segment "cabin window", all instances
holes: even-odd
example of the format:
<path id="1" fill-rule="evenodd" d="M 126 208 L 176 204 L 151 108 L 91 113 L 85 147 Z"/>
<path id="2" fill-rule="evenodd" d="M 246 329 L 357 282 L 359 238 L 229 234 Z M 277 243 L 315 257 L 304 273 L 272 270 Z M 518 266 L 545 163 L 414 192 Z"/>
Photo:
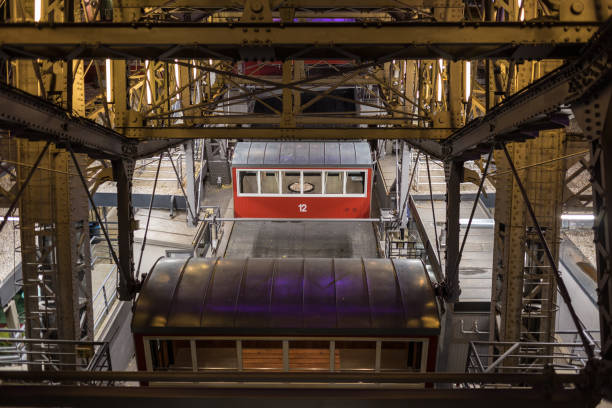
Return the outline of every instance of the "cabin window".
<path id="1" fill-rule="evenodd" d="M 346 182 L 346 194 L 363 194 L 365 190 L 365 172 L 348 172 Z"/>
<path id="2" fill-rule="evenodd" d="M 282 341 L 268 341 L 251 340 L 247 341 L 242 341 L 242 364 L 244 370 L 264 370 L 283 371 L 283 352 Z"/>
<path id="3" fill-rule="evenodd" d="M 327 171 L 329 172 L 325 172 L 325 194 L 343 194 L 343 178 L 344 172 L 333 172 Z"/>
<path id="4" fill-rule="evenodd" d="M 193 370 L 193 367 L 191 353 L 191 345 L 189 340 L 173 340 L 172 342 L 173 348 L 174 362 L 170 365 L 170 369 L 175 370 Z"/>
<path id="5" fill-rule="evenodd" d="M 336 368 L 340 370 L 374 370 L 376 361 L 376 342 L 358 341 L 351 342 L 347 341 L 335 341 L 335 350 L 338 355 L 339 363 Z"/>
<path id="6" fill-rule="evenodd" d="M 293 371 L 330 370 L 330 345 L 329 341 L 289 341 L 289 370 Z"/>
<path id="7" fill-rule="evenodd" d="M 237 369 L 238 369 L 238 362 L 236 346 L 236 342 L 228 340 L 199 340 L 195 342 L 196 344 L 196 348 L 197 366 L 199 370 Z"/>
<path id="8" fill-rule="evenodd" d="M 191 356 L 190 340 L 150 340 L 149 342 L 151 354 L 151 361 L 153 366 L 153 370 L 158 371 L 164 371 L 171 370 L 176 371 L 187 370 L 191 371 L 193 368 Z"/>
<path id="9" fill-rule="evenodd" d="M 421 370 L 422 355 L 423 351 L 423 341 L 399 342 L 391 342 L 383 341 L 381 347 L 381 370 L 396 370 L 420 372 Z"/>
<path id="10" fill-rule="evenodd" d="M 322 194 L 322 176 L 320 171 L 318 172 L 304 171 L 303 176 L 303 194 Z"/>
<path id="11" fill-rule="evenodd" d="M 301 194 L 301 172 L 297 171 L 284 171 L 282 175 L 282 184 L 283 182 L 282 191 L 283 194 Z"/>
<path id="12" fill-rule="evenodd" d="M 279 194 L 279 181 L 280 173 L 277 171 L 264 171 L 266 170 L 260 172 L 261 182 L 261 194 Z"/>
<path id="13" fill-rule="evenodd" d="M 245 194 L 258 194 L 258 183 L 257 179 L 258 173 L 255 171 L 239 171 L 239 179 L 240 193 Z"/>
<path id="14" fill-rule="evenodd" d="M 173 350 L 171 346 L 171 341 L 167 340 L 150 340 L 149 344 L 151 356 L 152 368 L 155 371 L 165 371 L 169 369 L 170 363 L 174 361 Z"/>

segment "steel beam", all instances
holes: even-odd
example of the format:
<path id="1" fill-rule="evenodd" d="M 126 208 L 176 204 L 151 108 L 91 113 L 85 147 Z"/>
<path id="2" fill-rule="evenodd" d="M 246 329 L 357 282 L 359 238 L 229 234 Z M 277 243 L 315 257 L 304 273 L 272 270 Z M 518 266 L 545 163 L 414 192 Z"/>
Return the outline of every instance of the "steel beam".
<path id="1" fill-rule="evenodd" d="M 578 59 L 559 68 L 506 100 L 483 117 L 474 120 L 448 138 L 443 144 L 444 155 L 450 158 L 478 154 L 488 151 L 489 144 L 496 142 L 521 141 L 536 136 L 540 130 L 560 128 L 567 124 L 567 120 L 562 117 L 570 112 L 554 113 L 559 111 L 559 107 L 574 102 L 578 103 L 609 83 L 612 73 L 612 21 L 608 20 L 592 41 L 583 51 Z"/>
<path id="2" fill-rule="evenodd" d="M 4 84 L 0 84 L 0 127 L 11 130 L 11 136 L 22 137 L 32 140 L 51 140 L 57 144 L 69 142 L 77 152 L 86 153 L 93 157 L 121 157 L 130 154 L 135 148 L 135 143 L 126 139 L 121 135 L 111 130 L 98 125 L 91 121 L 77 117 L 73 117 L 65 110 L 52 103 Z"/>
<path id="3" fill-rule="evenodd" d="M 281 7 L 286 7 L 312 9 L 355 9 L 374 10 L 379 9 L 426 8 L 434 7 L 438 8 L 455 7 L 463 7 L 463 2 L 456 0 L 381 0 L 294 0 L 288 2 L 285 0 L 270 0 L 270 9 L 275 10 Z M 244 0 L 175 0 L 171 2 L 160 0 L 121 0 L 119 8 L 163 7 L 191 7 L 201 9 L 243 9 L 244 5 Z"/>
<path id="4" fill-rule="evenodd" d="M 437 23 L 412 22 L 408 23 L 291 23 L 213 23 L 209 24 L 191 23 L 112 23 L 89 23 L 43 24 L 21 23 L 0 25 L 0 54 L 5 58 L 64 60 L 71 59 L 96 58 L 163 60 L 211 58 L 232 60 L 253 59 L 269 60 L 278 59 L 340 58 L 354 60 L 433 59 L 438 58 L 468 60 L 487 58 L 500 58 L 516 60 L 543 58 L 565 59 L 579 56 L 583 47 L 600 27 L 600 23 L 560 23 L 556 22 L 512 23 L 453 22 Z"/>
<path id="5" fill-rule="evenodd" d="M 217 127 L 197 128 L 173 127 L 161 128 L 145 127 L 133 128 L 126 128 L 126 135 L 140 139 L 286 139 L 413 139 L 417 140 L 422 139 L 440 140 L 448 136 L 453 131 L 450 129 L 422 128 L 383 128 L 379 127 L 373 128 L 278 128 Z"/>
<path id="6" fill-rule="evenodd" d="M 571 408 L 585 405 L 589 398 L 580 390 L 555 390 L 551 392 L 544 388 L 538 390 L 462 389 L 451 390 L 429 389 L 395 390 L 384 389 L 374 390 L 351 388 L 329 390 L 321 389 L 314 390 L 302 387 L 282 390 L 190 387 L 147 387 L 117 386 L 113 387 L 91 386 L 13 385 L 1 385 L 0 389 L 5 403 L 13 407 L 22 406 L 32 407 L 47 406 L 95 407 L 124 406 L 149 408 L 166 407 L 170 404 L 187 407 L 212 406 L 224 406 L 262 408 L 283 408 L 289 406 L 300 408 L 319 406 L 349 405 L 360 408 L 379 407 L 392 408 L 410 406 L 444 407 L 453 406 L 480 408 L 488 408 L 492 406 L 500 408 L 530 407 L 545 408 Z"/>
<path id="7" fill-rule="evenodd" d="M 576 116 L 585 133 L 585 137 L 590 140 L 591 148 L 589 167 L 591 175 L 595 218 L 594 223 L 596 259 L 598 276 L 598 305 L 600 312 L 601 344 L 601 354 L 608 367 L 612 365 L 612 281 L 611 277 L 612 271 L 611 250 L 612 234 L 612 218 L 610 214 L 612 199 L 612 191 L 609 162 L 612 158 L 612 143 L 610 142 L 612 133 L 612 86 L 608 85 L 581 106 L 575 109 Z M 607 395 L 612 397 L 612 386 L 608 380 L 607 387 Z"/>
<path id="8" fill-rule="evenodd" d="M 587 386 L 585 373 L 545 371 L 544 373 L 515 373 L 419 372 L 398 371 L 400 372 L 346 371 L 331 372 L 299 371 L 284 372 L 264 371 L 213 371 L 204 370 L 196 372 L 188 371 L 59 371 L 31 372 L 15 370 L 0 370 L 0 381 L 4 384 L 25 383 L 39 383 L 48 381 L 54 384 L 95 383 L 99 384 L 117 382 L 150 382 L 175 384 L 180 383 L 202 383 L 201 389 L 214 388 L 214 384 L 237 383 L 235 389 L 243 388 L 250 389 L 250 385 L 254 383 L 266 384 L 289 383 L 311 384 L 316 387 L 323 383 L 330 383 L 336 387 L 342 388 L 342 383 L 379 384 L 420 384 L 428 382 L 437 384 L 472 383 L 490 384 L 495 383 L 507 385 L 518 384 L 522 387 L 536 387 L 552 385 L 574 384 Z M 140 387 L 145 392 L 151 391 L 156 387 Z M 62 386 L 54 385 L 57 390 Z M 518 391 L 526 391 L 522 388 Z"/>
<path id="9" fill-rule="evenodd" d="M 392 117 L 383 112 L 386 107 L 380 106 L 380 116 L 359 116 L 309 115 L 307 116 L 303 115 L 295 116 L 295 124 L 308 126 L 317 125 L 346 126 L 368 125 L 379 126 L 384 126 L 395 125 L 403 127 L 411 127 L 414 118 L 410 116 L 402 117 Z M 239 125 L 243 124 L 250 125 L 279 125 L 281 121 L 281 116 L 277 115 L 262 115 L 254 113 L 249 114 L 193 116 L 187 115 L 181 118 L 200 125 Z M 152 122 L 161 120 L 162 115 L 156 115 L 151 119 L 146 120 Z M 169 114 L 167 117 L 170 120 L 177 120 Z"/>

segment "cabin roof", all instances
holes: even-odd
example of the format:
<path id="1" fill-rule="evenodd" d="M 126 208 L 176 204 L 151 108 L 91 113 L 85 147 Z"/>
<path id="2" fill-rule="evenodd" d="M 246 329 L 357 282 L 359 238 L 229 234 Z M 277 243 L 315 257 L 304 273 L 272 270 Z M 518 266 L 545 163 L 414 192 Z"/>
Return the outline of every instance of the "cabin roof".
<path id="1" fill-rule="evenodd" d="M 267 166 L 282 167 L 370 167 L 372 162 L 369 144 L 364 141 L 318 142 L 288 142 L 268 141 L 256 142 L 246 141 L 237 143 L 234 152 L 232 163 L 233 167 L 263 167 Z"/>
<path id="2" fill-rule="evenodd" d="M 321 335 L 388 336 L 437 335 L 440 331 L 440 319 L 434 291 L 424 266 L 420 260 L 398 259 L 333 259 L 329 258 L 309 259 L 287 258 L 268 259 L 260 258 L 237 259 L 219 258 L 160 258 L 150 272 L 135 305 L 132 327 L 134 333 L 149 334 L 230 335 Z"/>

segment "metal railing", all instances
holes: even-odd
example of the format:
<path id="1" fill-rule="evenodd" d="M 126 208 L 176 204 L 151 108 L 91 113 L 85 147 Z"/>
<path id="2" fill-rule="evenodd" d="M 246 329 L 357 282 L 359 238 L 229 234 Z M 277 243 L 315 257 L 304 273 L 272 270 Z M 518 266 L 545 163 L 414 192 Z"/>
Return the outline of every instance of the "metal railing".
<path id="1" fill-rule="evenodd" d="M 98 262 L 111 263 L 113 262 L 111 252 L 107 242 L 102 234 L 93 234 L 90 239 L 91 264 L 93 268 Z M 111 243 L 115 249 L 117 249 L 118 223 L 117 221 L 105 221 L 104 225 L 109 235 Z"/>
<path id="2" fill-rule="evenodd" d="M 93 297 L 92 306 L 94 313 L 94 333 L 95 333 L 99 325 L 105 316 L 107 316 L 111 309 L 117 299 L 117 266 L 113 265 L 111 269 L 105 277 L 102 284 Z M 98 306 L 100 302 L 104 302 L 99 307 Z"/>
<path id="3" fill-rule="evenodd" d="M 223 225 L 223 221 L 220 217 L 220 208 L 217 206 L 210 206 L 202 209 L 204 213 L 204 218 L 200 224 L 192 242 L 193 254 L 200 257 L 208 255 L 214 256 L 217 250 L 224 231 Z"/>
<path id="4" fill-rule="evenodd" d="M 112 369 L 109 345 L 105 342 L 40 339 L 32 339 L 24 338 L 24 330 L 0 329 L 0 333 L 8 333 L 10 337 L 0 337 L 0 365 L 1 369 L 23 370 L 34 369 L 40 371 L 76 370 L 81 371 L 104 371 Z"/>
<path id="5" fill-rule="evenodd" d="M 500 373 L 523 374 L 535 374 L 550 370 L 559 373 L 577 373 L 586 367 L 588 358 L 582 342 L 499 342 L 471 341 L 469 345 L 466 367 L 466 373 Z M 482 386 L 487 384 L 479 384 Z"/>

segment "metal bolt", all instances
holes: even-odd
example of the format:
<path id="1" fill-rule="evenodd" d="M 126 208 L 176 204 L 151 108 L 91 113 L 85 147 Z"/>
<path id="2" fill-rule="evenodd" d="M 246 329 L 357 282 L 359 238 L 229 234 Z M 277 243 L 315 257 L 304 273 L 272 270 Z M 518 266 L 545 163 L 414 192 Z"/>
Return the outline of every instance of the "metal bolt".
<path id="1" fill-rule="evenodd" d="M 572 13 L 577 14 L 577 15 L 582 13 L 584 10 L 584 4 L 580 1 L 576 1 L 572 3 L 571 8 Z"/>
<path id="2" fill-rule="evenodd" d="M 263 5 L 260 0 L 256 0 L 251 2 L 251 10 L 256 13 L 260 13 L 263 9 Z"/>

